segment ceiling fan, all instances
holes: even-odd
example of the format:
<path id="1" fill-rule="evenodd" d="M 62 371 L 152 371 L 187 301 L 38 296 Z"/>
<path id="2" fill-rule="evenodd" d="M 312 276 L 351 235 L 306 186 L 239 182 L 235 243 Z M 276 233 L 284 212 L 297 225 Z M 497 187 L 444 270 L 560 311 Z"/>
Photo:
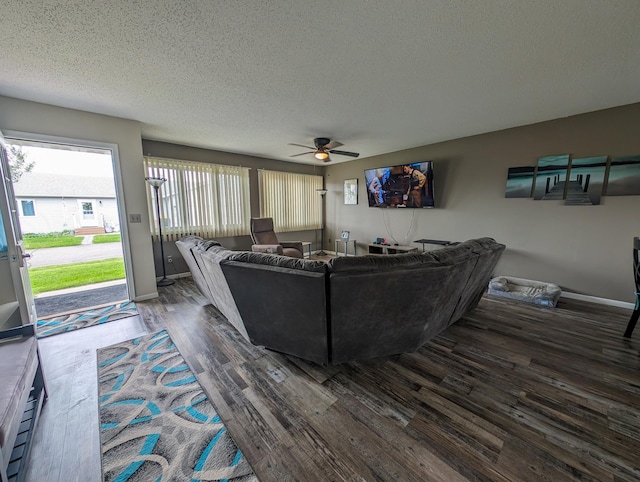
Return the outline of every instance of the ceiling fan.
<path id="1" fill-rule="evenodd" d="M 342 143 L 326 138 L 319 137 L 314 139 L 315 148 L 308 146 L 292 143 L 288 143 L 291 145 L 311 149 L 311 151 L 295 154 L 289 157 L 295 157 L 309 154 L 313 154 L 316 159 L 326 162 L 330 162 L 331 160 L 329 154 L 334 154 L 347 156 L 355 158 L 359 156 L 359 153 L 337 150 L 335 148 L 342 146 Z"/>

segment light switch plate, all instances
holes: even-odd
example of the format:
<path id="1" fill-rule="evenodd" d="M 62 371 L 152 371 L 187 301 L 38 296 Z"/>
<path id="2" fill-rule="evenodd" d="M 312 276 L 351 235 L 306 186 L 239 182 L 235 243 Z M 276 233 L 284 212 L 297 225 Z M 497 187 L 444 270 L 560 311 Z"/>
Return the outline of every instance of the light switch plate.
<path id="1" fill-rule="evenodd" d="M 129 217 L 130 223 L 141 223 L 141 214 L 130 214 Z"/>

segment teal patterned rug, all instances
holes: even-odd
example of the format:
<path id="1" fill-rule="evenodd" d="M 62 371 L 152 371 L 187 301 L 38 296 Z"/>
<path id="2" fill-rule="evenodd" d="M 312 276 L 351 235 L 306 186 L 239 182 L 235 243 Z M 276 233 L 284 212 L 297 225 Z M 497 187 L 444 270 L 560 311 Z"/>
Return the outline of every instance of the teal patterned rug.
<path id="1" fill-rule="evenodd" d="M 108 481 L 219 481 L 253 482 L 258 480 L 245 458 L 234 442 L 167 332 L 162 331 L 98 350 L 98 388 L 103 480 Z"/>
<path id="2" fill-rule="evenodd" d="M 130 301 L 125 301 L 119 303 L 69 314 L 42 319 L 37 321 L 36 334 L 37 338 L 41 338 L 100 324 L 136 315 L 138 314 L 137 308 L 134 302 Z"/>

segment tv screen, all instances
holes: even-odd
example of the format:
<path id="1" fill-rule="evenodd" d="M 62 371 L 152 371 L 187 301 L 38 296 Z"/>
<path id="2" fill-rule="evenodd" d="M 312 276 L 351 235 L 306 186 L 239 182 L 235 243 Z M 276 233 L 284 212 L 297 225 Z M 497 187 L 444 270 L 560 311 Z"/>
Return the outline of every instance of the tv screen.
<path id="1" fill-rule="evenodd" d="M 435 207 L 433 191 L 433 176 L 432 161 L 425 161 L 365 170 L 365 180 L 370 207 L 391 208 L 431 208 Z"/>

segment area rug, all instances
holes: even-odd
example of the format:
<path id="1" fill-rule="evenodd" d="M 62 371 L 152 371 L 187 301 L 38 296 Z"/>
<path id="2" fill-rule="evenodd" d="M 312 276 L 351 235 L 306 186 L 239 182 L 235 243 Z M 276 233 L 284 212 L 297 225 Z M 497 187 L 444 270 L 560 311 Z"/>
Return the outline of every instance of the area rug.
<path id="1" fill-rule="evenodd" d="M 37 325 L 36 334 L 37 338 L 41 338 L 109 322 L 116 320 L 133 316 L 138 314 L 137 308 L 134 302 L 130 301 L 125 301 L 91 309 L 38 320 Z"/>
<path id="2" fill-rule="evenodd" d="M 245 482 L 258 480 L 242 453 L 238 448 L 181 355 L 165 330 L 135 339 L 98 350 L 98 389 L 103 480 L 108 481 L 208 481 L 215 480 Z"/>

